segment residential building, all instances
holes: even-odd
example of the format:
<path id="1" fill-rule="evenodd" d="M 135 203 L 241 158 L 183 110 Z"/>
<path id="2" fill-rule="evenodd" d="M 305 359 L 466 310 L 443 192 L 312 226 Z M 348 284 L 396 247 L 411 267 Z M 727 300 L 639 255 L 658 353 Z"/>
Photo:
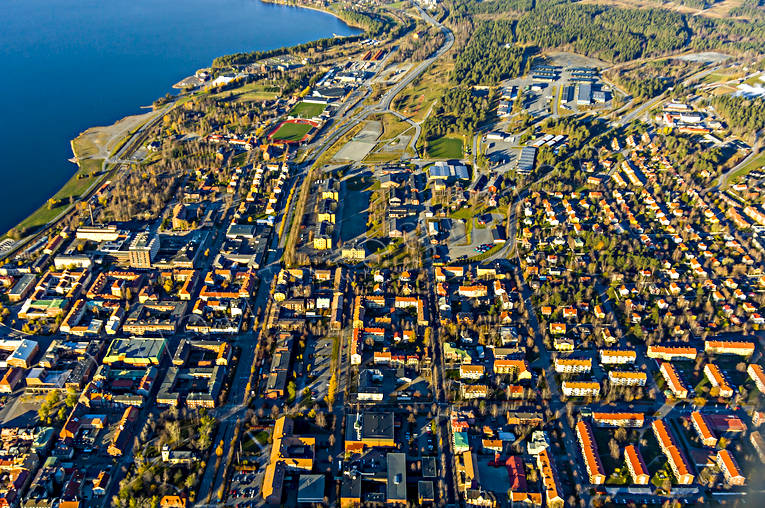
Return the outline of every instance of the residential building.
<path id="1" fill-rule="evenodd" d="M 674 366 L 668 362 L 662 362 L 660 366 L 660 372 L 666 382 L 669 389 L 676 398 L 684 399 L 688 397 L 688 390 L 683 382 Z"/>
<path id="2" fill-rule="evenodd" d="M 711 340 L 707 340 L 705 343 L 705 352 L 709 354 L 726 355 L 735 355 L 742 356 L 747 358 L 753 354 L 755 349 L 755 344 L 750 341 Z"/>
<path id="3" fill-rule="evenodd" d="M 723 449 L 718 451 L 715 462 L 721 470 L 726 481 L 730 485 L 739 486 L 743 486 L 746 480 L 732 454 L 727 449 Z"/>
<path id="4" fill-rule="evenodd" d="M 556 373 L 563 373 L 572 374 L 587 373 L 591 372 L 592 366 L 592 360 L 588 358 L 581 359 L 556 357 L 554 361 L 554 365 Z"/>
<path id="5" fill-rule="evenodd" d="M 563 381 L 561 385 L 562 392 L 565 396 L 588 397 L 595 397 L 599 396 L 600 390 L 600 383 L 593 381 Z"/>
<path id="6" fill-rule="evenodd" d="M 616 412 L 592 412 L 592 422 L 599 426 L 610 427 L 622 427 L 639 428 L 644 425 L 644 413 Z"/>
<path id="7" fill-rule="evenodd" d="M 733 389 L 728 382 L 719 367 L 713 363 L 707 363 L 704 368 L 704 374 L 709 381 L 713 388 L 717 388 L 720 397 L 728 398 L 732 397 L 734 393 Z"/>
<path id="8" fill-rule="evenodd" d="M 624 456 L 626 464 L 635 484 L 642 485 L 647 485 L 650 480 L 650 474 L 641 454 L 638 447 L 634 445 L 628 445 L 624 451 Z"/>
<path id="9" fill-rule="evenodd" d="M 693 411 L 691 414 L 691 422 L 699 437 L 704 446 L 710 447 L 714 447 L 717 445 L 718 439 L 712 431 L 704 415 L 699 411 Z"/>
<path id="10" fill-rule="evenodd" d="M 610 371 L 608 375 L 610 384 L 613 386 L 645 386 L 647 381 L 647 376 L 645 372 L 619 371 Z"/>
<path id="11" fill-rule="evenodd" d="M 655 420 L 652 424 L 652 428 L 662 451 L 666 457 L 678 483 L 682 485 L 687 485 L 692 484 L 694 480 L 694 476 L 691 472 L 691 468 L 690 464 L 681 450 L 677 447 L 675 438 L 668 426 L 663 420 Z"/>
<path id="12" fill-rule="evenodd" d="M 589 478 L 591 484 L 600 484 L 604 483 L 606 478 L 605 473 L 598 451 L 597 445 L 590 424 L 581 419 L 576 426 L 576 431 L 581 451 Z"/>

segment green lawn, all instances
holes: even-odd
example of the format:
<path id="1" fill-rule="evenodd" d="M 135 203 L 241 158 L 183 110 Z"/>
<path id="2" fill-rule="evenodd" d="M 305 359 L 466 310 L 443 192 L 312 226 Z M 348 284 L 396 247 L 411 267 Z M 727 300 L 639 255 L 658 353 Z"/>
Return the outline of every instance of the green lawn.
<path id="1" fill-rule="evenodd" d="M 58 204 L 52 209 L 45 203 L 21 222 L 17 227 L 21 231 L 32 230 L 44 225 L 58 217 L 69 205 L 70 199 L 74 202 L 95 182 L 103 176 L 97 172 L 101 169 L 102 159 L 89 159 L 81 162 L 81 167 L 53 197 L 58 201 Z"/>
<path id="2" fill-rule="evenodd" d="M 753 170 L 757 170 L 765 166 L 765 152 L 762 152 L 748 163 L 744 166 L 731 175 L 728 180 L 728 185 L 735 183 L 739 179 Z"/>
<path id="3" fill-rule="evenodd" d="M 429 141 L 428 152 L 428 157 L 439 159 L 460 159 L 463 155 L 463 142 L 461 138 L 447 137 L 443 137 Z"/>
<path id="4" fill-rule="evenodd" d="M 322 104 L 304 102 L 300 102 L 290 111 L 290 116 L 309 119 L 319 116 L 326 108 L 326 105 Z"/>
<path id="5" fill-rule="evenodd" d="M 259 83 L 249 83 L 241 87 L 213 94 L 212 97 L 221 98 L 226 98 L 237 103 L 273 99 L 278 96 L 280 90 L 276 87 L 269 86 Z M 203 94 L 208 92 L 199 92 Z"/>
<path id="6" fill-rule="evenodd" d="M 289 123 L 285 123 L 272 135 L 272 139 L 276 141 L 299 141 L 311 130 L 312 126 L 307 124 Z"/>

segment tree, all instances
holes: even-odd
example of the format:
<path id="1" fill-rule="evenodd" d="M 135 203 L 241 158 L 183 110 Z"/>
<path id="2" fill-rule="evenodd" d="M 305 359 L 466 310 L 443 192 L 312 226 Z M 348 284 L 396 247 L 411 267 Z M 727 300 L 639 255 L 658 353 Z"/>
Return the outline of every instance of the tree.
<path id="1" fill-rule="evenodd" d="M 326 398 L 328 406 L 332 406 L 334 404 L 335 396 L 337 389 L 337 377 L 336 373 L 333 373 L 330 378 L 328 385 L 328 390 Z"/>
<path id="2" fill-rule="evenodd" d="M 296 395 L 296 385 L 294 381 L 290 381 L 287 386 L 287 396 L 288 394 L 287 401 L 292 403 L 295 399 Z"/>
<path id="3" fill-rule="evenodd" d="M 67 395 L 65 401 L 66 405 L 71 408 L 75 406 L 77 402 L 79 396 L 75 388 L 70 385 L 67 389 Z"/>
<path id="4" fill-rule="evenodd" d="M 168 435 L 170 439 L 171 444 L 178 444 L 181 440 L 181 427 L 179 421 L 172 421 L 168 423 L 167 428 Z"/>
<path id="5" fill-rule="evenodd" d="M 613 437 L 609 442 L 608 447 L 609 445 L 610 454 L 613 460 L 618 460 L 620 456 L 620 448 L 617 442 Z"/>

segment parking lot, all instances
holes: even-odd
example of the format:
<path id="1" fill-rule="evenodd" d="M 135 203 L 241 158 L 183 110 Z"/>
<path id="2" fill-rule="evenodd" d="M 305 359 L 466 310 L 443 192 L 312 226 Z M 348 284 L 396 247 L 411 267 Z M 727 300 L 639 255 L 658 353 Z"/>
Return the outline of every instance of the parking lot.
<path id="1" fill-rule="evenodd" d="M 515 169 L 520 152 L 520 148 L 517 144 L 517 136 L 510 136 L 510 141 L 488 140 L 484 139 L 486 149 L 485 153 L 493 171 L 499 173 L 506 173 L 511 170 Z"/>
<path id="2" fill-rule="evenodd" d="M 471 223 L 467 223 L 460 220 L 451 220 L 452 225 L 447 242 L 450 259 L 455 260 L 469 258 L 478 255 L 494 246 L 491 229 L 502 217 L 497 214 L 493 214 L 492 221 L 481 225 L 479 218 L 473 218 Z M 470 224 L 470 230 L 468 235 L 468 224 Z"/>
<path id="3" fill-rule="evenodd" d="M 297 377 L 297 390 L 298 394 L 302 394 L 305 388 L 309 388 L 312 399 L 317 400 L 323 399 L 327 394 L 331 374 L 330 367 L 333 342 L 332 338 L 322 337 L 317 340 L 308 341 L 303 356 L 303 371 L 305 375 Z"/>
<path id="4" fill-rule="evenodd" d="M 262 483 L 262 474 L 254 472 L 244 472 L 233 475 L 228 494 L 228 505 L 243 508 L 249 506 L 257 506 L 262 499 L 260 495 L 260 487 Z"/>

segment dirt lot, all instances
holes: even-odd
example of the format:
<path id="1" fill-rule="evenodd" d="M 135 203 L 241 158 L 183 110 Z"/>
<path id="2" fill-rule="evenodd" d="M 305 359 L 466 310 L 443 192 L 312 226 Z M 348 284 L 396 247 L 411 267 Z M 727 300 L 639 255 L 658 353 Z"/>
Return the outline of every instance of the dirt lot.
<path id="1" fill-rule="evenodd" d="M 376 143 L 382 132 L 382 124 L 378 121 L 368 121 L 361 131 L 350 141 L 339 150 L 333 159 L 338 160 L 360 161 L 375 147 Z"/>
<path id="2" fill-rule="evenodd" d="M 73 142 L 74 149 L 76 150 L 76 155 L 80 160 L 91 159 L 103 159 L 108 157 L 116 150 L 123 139 L 131 132 L 158 114 L 158 112 L 153 111 L 138 115 L 128 116 L 108 126 L 91 127 L 79 135 Z"/>
<path id="3" fill-rule="evenodd" d="M 682 13 L 698 15 L 713 18 L 727 17 L 730 10 L 741 5 L 744 0 L 724 0 L 716 3 L 710 8 L 703 10 L 670 2 L 663 4 L 649 0 L 582 0 L 582 3 L 601 4 L 625 8 L 655 8 L 659 7 Z"/>

